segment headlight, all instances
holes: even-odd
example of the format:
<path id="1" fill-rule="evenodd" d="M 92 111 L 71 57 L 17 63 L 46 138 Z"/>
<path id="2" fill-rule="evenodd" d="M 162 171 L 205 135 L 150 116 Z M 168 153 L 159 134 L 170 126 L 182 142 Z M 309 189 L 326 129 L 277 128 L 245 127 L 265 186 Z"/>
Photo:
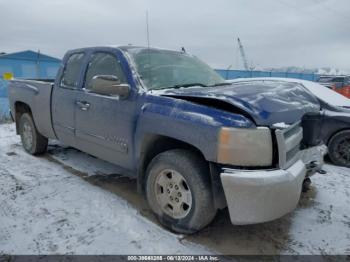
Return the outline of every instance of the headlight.
<path id="1" fill-rule="evenodd" d="M 271 132 L 269 128 L 261 127 L 249 129 L 243 128 L 227 128 L 225 127 L 220 130 L 219 136 L 218 151 L 217 159 L 218 163 L 239 166 L 271 166 L 273 159 L 273 152 Z"/>

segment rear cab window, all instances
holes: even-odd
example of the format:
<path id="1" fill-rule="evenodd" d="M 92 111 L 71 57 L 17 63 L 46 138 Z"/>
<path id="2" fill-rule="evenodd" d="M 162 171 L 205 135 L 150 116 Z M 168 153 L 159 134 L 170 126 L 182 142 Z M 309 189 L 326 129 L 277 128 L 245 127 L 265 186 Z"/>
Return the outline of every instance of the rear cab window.
<path id="1" fill-rule="evenodd" d="M 74 89 L 78 88 L 79 82 L 80 72 L 82 67 L 85 54 L 81 52 L 82 53 L 75 53 L 70 56 L 67 61 L 64 69 L 60 83 L 61 87 Z"/>

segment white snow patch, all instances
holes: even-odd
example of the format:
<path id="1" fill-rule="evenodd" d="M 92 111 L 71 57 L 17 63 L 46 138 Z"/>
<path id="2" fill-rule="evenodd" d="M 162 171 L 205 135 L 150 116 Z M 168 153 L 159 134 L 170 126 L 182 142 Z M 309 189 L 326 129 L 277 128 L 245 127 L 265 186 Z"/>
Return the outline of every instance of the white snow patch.
<path id="1" fill-rule="evenodd" d="M 276 123 L 272 125 L 274 128 L 283 129 L 285 129 L 291 126 L 289 125 L 284 122 L 278 122 L 280 123 Z"/>
<path id="2" fill-rule="evenodd" d="M 118 196 L 93 185 L 67 171 L 59 165 L 51 162 L 43 157 L 34 157 L 24 152 L 19 141 L 19 137 L 15 135 L 15 128 L 12 124 L 0 125 L 0 253 L 13 254 L 152 254 L 206 254 L 213 253 L 206 248 L 186 241 L 180 240 L 181 236 L 171 233 L 145 218 L 125 200 Z M 85 168 L 93 167 L 93 163 L 88 163 Z"/>

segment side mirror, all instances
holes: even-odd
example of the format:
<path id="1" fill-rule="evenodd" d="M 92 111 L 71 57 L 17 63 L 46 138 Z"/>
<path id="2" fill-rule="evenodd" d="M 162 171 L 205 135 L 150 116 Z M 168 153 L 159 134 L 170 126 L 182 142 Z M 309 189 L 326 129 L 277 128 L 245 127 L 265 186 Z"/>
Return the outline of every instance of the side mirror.
<path id="1" fill-rule="evenodd" d="M 123 99 L 127 98 L 129 96 L 130 92 L 130 86 L 127 84 L 122 84 L 118 78 L 118 77 L 111 75 L 98 75 L 93 77 L 91 86 L 92 84 L 91 92 L 92 92 L 103 95 L 118 96 Z"/>

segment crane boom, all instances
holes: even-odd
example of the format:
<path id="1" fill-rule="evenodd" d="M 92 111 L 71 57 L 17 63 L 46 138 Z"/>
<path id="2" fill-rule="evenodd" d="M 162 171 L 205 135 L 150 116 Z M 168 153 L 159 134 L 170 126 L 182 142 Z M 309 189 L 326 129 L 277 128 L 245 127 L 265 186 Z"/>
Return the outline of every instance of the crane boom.
<path id="1" fill-rule="evenodd" d="M 240 52 L 243 62 L 245 70 L 247 70 L 248 72 L 249 68 L 247 60 L 243 46 L 240 40 L 240 38 L 237 38 L 239 48 Z"/>

